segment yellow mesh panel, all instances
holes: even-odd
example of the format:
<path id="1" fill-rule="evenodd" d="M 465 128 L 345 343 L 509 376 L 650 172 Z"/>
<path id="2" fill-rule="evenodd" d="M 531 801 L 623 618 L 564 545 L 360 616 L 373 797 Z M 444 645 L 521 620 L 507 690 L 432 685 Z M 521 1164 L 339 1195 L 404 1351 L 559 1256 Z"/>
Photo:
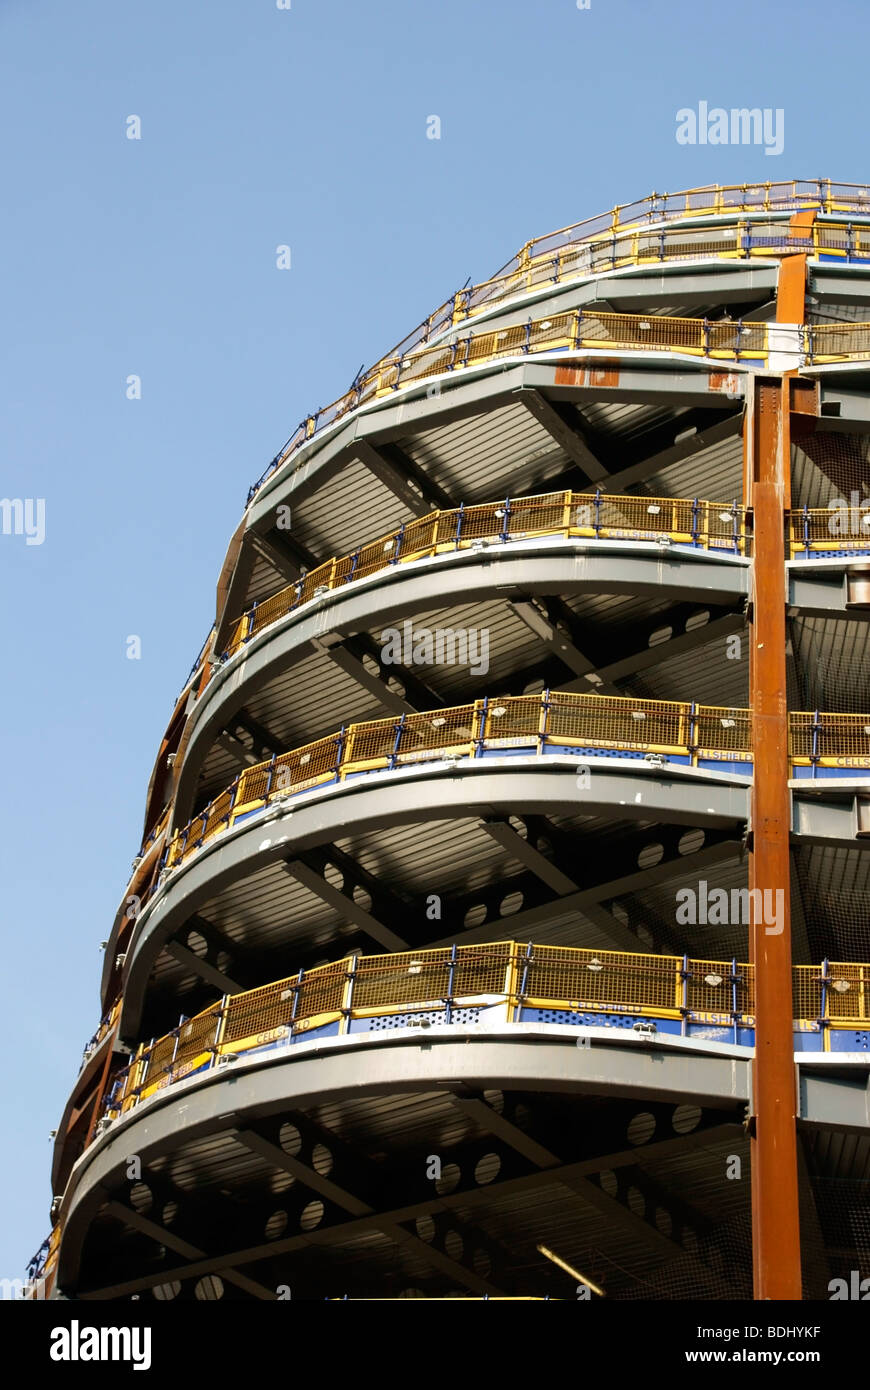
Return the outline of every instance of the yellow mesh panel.
<path id="1" fill-rule="evenodd" d="M 547 731 L 549 741 L 591 744 L 616 743 L 640 749 L 653 747 L 679 749 L 686 747 L 688 706 L 675 702 L 602 697 L 551 692 Z"/>
<path id="2" fill-rule="evenodd" d="M 329 560 L 306 574 L 299 587 L 299 602 L 304 603 L 315 597 L 318 589 L 328 589 L 332 587 L 333 567 L 335 561 Z"/>
<path id="3" fill-rule="evenodd" d="M 870 355 L 870 323 L 856 323 L 854 324 L 818 324 L 811 326 L 810 337 L 812 359 L 816 361 L 839 357 L 864 358 Z"/>
<path id="4" fill-rule="evenodd" d="M 389 535 L 360 548 L 357 554 L 356 564 L 353 570 L 354 579 L 362 578 L 370 574 L 375 573 L 387 567 L 396 555 L 398 547 L 398 532 L 394 532 Z"/>
<path id="5" fill-rule="evenodd" d="M 228 1002 L 226 1019 L 222 1036 L 222 1044 L 230 1044 L 290 1022 L 293 1005 L 293 986 L 299 978 L 295 976 L 278 982 L 233 996 Z"/>
<path id="6" fill-rule="evenodd" d="M 793 985 L 793 1018 L 807 1020 L 818 1019 L 822 1014 L 822 989 L 821 980 L 822 972 L 819 965 L 793 967 L 792 975 Z M 835 968 L 831 967 L 833 974 Z"/>
<path id="7" fill-rule="evenodd" d="M 828 1016 L 832 1019 L 854 1019 L 865 1023 L 870 1017 L 870 965 L 854 963 L 829 963 L 828 969 L 827 1006 Z"/>
<path id="8" fill-rule="evenodd" d="M 436 512 L 409 523 L 404 529 L 398 549 L 399 558 L 404 559 L 431 552 L 435 546 L 439 530 L 441 514 Z M 455 517 L 455 512 L 447 515 Z"/>
<path id="9" fill-rule="evenodd" d="M 227 790 L 214 800 L 209 807 L 203 838 L 204 843 L 226 828 L 232 800 L 232 790 Z"/>
<path id="10" fill-rule="evenodd" d="M 220 1005 L 215 1005 L 193 1018 L 181 1026 L 179 1033 L 178 1047 L 173 1068 L 173 1074 L 178 1074 L 188 1061 L 198 1056 L 214 1047 L 220 1018 Z"/>
<path id="11" fill-rule="evenodd" d="M 335 770 L 339 755 L 337 735 L 307 745 L 302 748 L 280 755 L 275 761 L 270 796 L 282 791 L 300 789 L 315 780 Z"/>
<path id="12" fill-rule="evenodd" d="M 539 695 L 529 696 L 505 697 L 489 699 L 486 709 L 484 735 L 487 740 L 516 740 L 522 737 L 534 742 L 540 726 L 542 714 L 542 701 Z"/>
<path id="13" fill-rule="evenodd" d="M 236 806 L 242 806 L 265 798 L 268 784 L 270 763 L 262 763 L 246 770 L 240 777 Z"/>
<path id="14" fill-rule="evenodd" d="M 719 961 L 691 959 L 688 964 L 690 973 L 686 987 L 686 1005 L 692 1012 L 732 1013 L 733 983 L 730 978 L 732 964 Z M 742 1015 L 754 1013 L 754 969 L 751 965 L 738 963 L 735 973 L 741 978 L 737 984 L 737 1012 Z"/>
<path id="15" fill-rule="evenodd" d="M 318 969 L 303 977 L 295 1016 L 297 1020 L 327 1012 L 332 1012 L 341 1009 L 348 968 L 348 961 L 337 961 Z"/>
<path id="16" fill-rule="evenodd" d="M 675 957 L 642 956 L 625 953 L 542 946 L 535 946 L 526 979 L 525 995 L 530 998 L 553 1001 L 675 1009 L 676 1005 L 676 987 L 681 961 Z M 528 961 L 521 951 L 518 962 L 518 978 L 521 982 Z"/>
<path id="17" fill-rule="evenodd" d="M 463 705 L 430 713 L 409 715 L 404 721 L 399 744 L 399 761 L 412 761 L 422 753 L 431 754 L 449 748 L 469 748 L 475 735 L 476 725 L 475 706 Z"/>
<path id="18" fill-rule="evenodd" d="M 811 757 L 813 750 L 814 725 L 816 740 L 816 756 L 823 758 L 870 756 L 870 715 L 830 714 L 822 713 L 817 716 L 808 712 L 792 712 L 790 716 L 790 742 L 792 757 Z"/>
<path id="19" fill-rule="evenodd" d="M 358 962 L 353 991 L 353 1006 L 360 1009 L 383 1005 L 410 1004 L 444 997 L 447 989 L 450 948 L 438 948 L 419 952 L 405 952 L 369 958 L 361 958 Z"/>
<path id="20" fill-rule="evenodd" d="M 696 711 L 695 728 L 695 743 L 699 750 L 751 752 L 751 711 L 726 707 L 710 707 L 702 706 Z"/>
<path id="21" fill-rule="evenodd" d="M 370 721 L 360 724 L 352 724 L 348 730 L 344 762 L 351 763 L 385 760 L 394 752 L 397 736 L 398 717 L 379 720 Z"/>
<path id="22" fill-rule="evenodd" d="M 171 1033 L 156 1041 L 149 1054 L 147 1070 L 144 1083 L 147 1088 L 165 1079 L 169 1072 L 175 1047 L 175 1034 Z"/>

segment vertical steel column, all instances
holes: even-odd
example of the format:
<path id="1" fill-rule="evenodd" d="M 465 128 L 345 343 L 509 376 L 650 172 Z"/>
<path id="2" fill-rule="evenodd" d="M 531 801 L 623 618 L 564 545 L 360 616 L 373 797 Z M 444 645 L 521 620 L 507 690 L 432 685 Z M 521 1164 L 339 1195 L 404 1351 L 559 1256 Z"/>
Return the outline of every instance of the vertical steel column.
<path id="1" fill-rule="evenodd" d="M 748 500 L 754 511 L 754 574 L 750 634 L 750 690 L 754 765 L 749 878 L 751 894 L 750 952 L 756 975 L 756 1045 L 753 1072 L 753 1110 L 751 1138 L 754 1293 L 755 1299 L 801 1299 L 801 1286 L 796 1121 L 796 1084 L 793 1052 L 790 893 L 790 811 L 786 685 L 786 616 L 784 510 L 789 504 L 790 463 L 789 378 L 768 378 L 750 377 L 745 439 Z M 764 900 L 783 905 L 774 923 L 764 921 Z"/>

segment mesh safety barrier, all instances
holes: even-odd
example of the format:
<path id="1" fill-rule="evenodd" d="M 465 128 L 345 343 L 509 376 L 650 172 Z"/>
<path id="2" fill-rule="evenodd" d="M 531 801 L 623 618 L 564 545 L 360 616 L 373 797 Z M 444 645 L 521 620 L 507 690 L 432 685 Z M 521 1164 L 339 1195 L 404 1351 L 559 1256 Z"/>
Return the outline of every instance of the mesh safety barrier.
<path id="1" fill-rule="evenodd" d="M 235 818 L 277 798 L 362 772 L 444 757 L 475 758 L 490 749 L 524 745 L 542 752 L 567 746 L 682 755 L 692 760 L 751 762 L 751 712 L 741 708 L 700 706 L 683 702 L 545 691 L 538 695 L 493 697 L 460 706 L 352 724 L 346 730 L 251 767 L 174 837 L 166 849 L 163 869 L 173 869 L 234 823 Z M 835 765 L 864 767 L 870 757 L 870 715 L 803 713 L 790 713 L 790 758 L 795 766 L 822 761 Z"/>
<path id="2" fill-rule="evenodd" d="M 258 634 L 305 603 L 395 565 L 437 554 L 443 549 L 464 550 L 481 540 L 506 543 L 544 535 L 581 536 L 644 540 L 668 538 L 674 542 L 747 555 L 750 550 L 746 510 L 735 502 L 566 492 L 516 498 L 431 513 L 364 545 L 348 556 L 331 559 L 244 613 L 233 626 L 225 653 L 231 656 Z"/>
<path id="3" fill-rule="evenodd" d="M 103 1100 L 108 1114 L 119 1114 L 159 1088 L 225 1053 L 254 1048 L 289 1033 L 300 1034 L 327 1021 L 365 1017 L 483 999 L 576 1013 L 585 1009 L 614 1010 L 682 1019 L 714 1017 L 750 1027 L 754 1026 L 754 967 L 748 963 L 519 943 L 510 941 L 399 952 L 371 957 L 354 955 L 224 999 L 147 1046 L 142 1046 L 126 1070 L 112 1077 Z M 792 968 L 794 1020 L 821 1027 L 827 1035 L 839 1027 L 865 1028 L 870 1022 L 870 964 L 826 961 Z"/>

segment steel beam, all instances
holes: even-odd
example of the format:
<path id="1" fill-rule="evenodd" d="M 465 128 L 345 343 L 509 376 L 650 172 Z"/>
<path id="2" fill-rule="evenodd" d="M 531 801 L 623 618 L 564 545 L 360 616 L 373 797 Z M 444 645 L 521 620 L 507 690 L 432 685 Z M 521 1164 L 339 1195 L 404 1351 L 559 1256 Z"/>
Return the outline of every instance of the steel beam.
<path id="1" fill-rule="evenodd" d="M 751 617 L 750 682 L 754 760 L 751 832 L 750 887 L 781 906 L 774 923 L 765 923 L 753 892 L 749 950 L 756 977 L 756 1045 L 753 1072 L 754 1111 L 751 1138 L 754 1286 L 756 1300 L 801 1298 L 801 1274 L 792 1008 L 792 970 L 790 896 L 788 718 L 786 695 L 786 619 L 784 510 L 789 504 L 790 452 L 790 378 L 755 378 L 750 399 L 746 435 L 746 472 L 754 518 L 755 562 Z"/>
<path id="2" fill-rule="evenodd" d="M 582 418 L 577 411 L 561 402 L 552 403 L 538 390 L 524 390 L 519 393 L 520 402 L 544 428 L 579 469 L 586 480 L 594 482 L 607 477 L 608 469 L 599 457 L 588 428 L 584 429 Z"/>
<path id="3" fill-rule="evenodd" d="M 340 890 L 332 885 L 319 873 L 301 858 L 295 857 L 286 862 L 287 871 L 303 886 L 371 938 L 386 951 L 404 951 L 408 949 L 408 942 Z"/>

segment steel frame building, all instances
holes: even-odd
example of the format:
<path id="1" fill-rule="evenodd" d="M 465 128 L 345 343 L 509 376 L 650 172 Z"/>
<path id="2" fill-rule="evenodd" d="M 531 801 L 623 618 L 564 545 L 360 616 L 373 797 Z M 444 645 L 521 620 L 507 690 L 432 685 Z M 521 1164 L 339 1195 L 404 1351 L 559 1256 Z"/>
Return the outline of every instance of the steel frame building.
<path id="1" fill-rule="evenodd" d="M 862 492 L 870 433 L 870 190 L 816 181 L 707 189 L 651 198 L 529 243 L 495 278 L 459 292 L 324 410 L 306 420 L 251 490 L 218 582 L 215 623 L 168 723 L 148 790 L 144 840 L 111 932 L 102 981 L 102 1021 L 87 1050 L 58 1131 L 53 1161 L 53 1231 L 30 1270 L 36 1296 L 94 1299 L 577 1296 L 542 1245 L 613 1298 L 825 1297 L 870 1250 L 865 1187 L 870 1159 L 870 936 L 866 929 L 870 795 L 870 516 Z"/>

